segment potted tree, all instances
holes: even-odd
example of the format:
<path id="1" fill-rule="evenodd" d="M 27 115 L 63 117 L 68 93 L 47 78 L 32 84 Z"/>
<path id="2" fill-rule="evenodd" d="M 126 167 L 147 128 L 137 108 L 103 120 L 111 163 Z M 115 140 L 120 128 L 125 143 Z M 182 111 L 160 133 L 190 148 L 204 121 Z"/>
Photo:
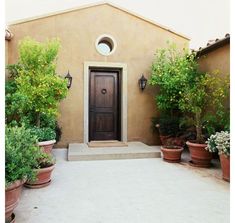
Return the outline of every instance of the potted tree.
<path id="1" fill-rule="evenodd" d="M 163 155 L 164 160 L 170 162 L 180 162 L 184 144 L 185 144 L 185 140 L 184 129 L 180 127 L 180 119 L 182 115 L 179 108 L 179 100 L 182 96 L 182 90 L 184 87 L 187 80 L 187 74 L 196 68 L 192 58 L 189 53 L 186 49 L 177 49 L 176 44 L 168 44 L 168 48 L 164 49 L 158 49 L 155 56 L 154 60 L 152 64 L 151 75 L 149 82 L 150 85 L 157 86 L 158 92 L 155 98 L 157 107 L 160 111 L 160 117 L 152 119 L 152 123 L 155 124 L 159 131 L 161 141 L 163 146 L 161 148 Z"/>
<path id="2" fill-rule="evenodd" d="M 6 103 L 7 121 L 8 123 L 14 120 L 19 123 L 25 122 L 28 127 L 33 127 L 40 141 L 41 140 L 45 141 L 43 143 L 39 143 L 40 146 L 51 147 L 55 142 L 55 134 L 51 132 L 55 130 L 55 126 L 51 128 L 50 124 L 55 122 L 58 115 L 58 110 L 59 102 L 66 97 L 68 89 L 67 88 L 67 82 L 56 73 L 56 61 L 58 52 L 60 45 L 57 39 L 50 40 L 44 43 L 38 42 L 30 38 L 24 38 L 19 45 L 19 60 L 17 64 L 8 66 L 9 70 L 12 75 L 12 78 L 7 85 L 6 92 Z"/>
<path id="3" fill-rule="evenodd" d="M 207 145 L 205 144 L 206 138 L 202 130 L 207 128 L 207 118 L 210 116 L 208 115 L 217 117 L 219 122 L 226 113 L 226 108 L 224 105 L 224 101 L 227 95 L 228 95 L 229 83 L 226 79 L 220 78 L 215 74 L 212 75 L 204 73 L 200 73 L 196 69 L 195 72 L 189 75 L 189 80 L 185 86 L 182 92 L 182 96 L 179 101 L 179 106 L 182 111 L 186 112 L 189 122 L 195 126 L 196 132 L 196 139 L 193 141 L 187 141 L 186 144 L 188 145 L 191 157 L 190 164 L 194 166 L 201 167 L 211 167 L 212 153 L 205 149 Z M 216 110 L 216 112 L 212 112 Z"/>
<path id="4" fill-rule="evenodd" d="M 163 156 L 164 161 L 171 162 L 180 162 L 181 160 L 181 156 L 185 142 L 184 139 L 184 135 L 180 133 L 182 133 L 182 131 L 179 127 L 179 119 L 175 117 L 167 116 L 163 115 L 165 116 L 157 118 L 152 118 L 152 122 L 153 126 L 151 127 L 154 127 L 158 129 L 161 141 L 162 144 L 161 149 Z"/>
<path id="5" fill-rule="evenodd" d="M 5 137 L 5 180 L 6 184 L 5 189 L 5 214 L 6 222 L 13 222 L 15 217 L 13 213 L 14 208 L 16 207 L 19 201 L 20 196 L 22 188 L 22 186 L 27 179 L 34 180 L 35 178 L 35 173 L 32 168 L 33 166 L 37 165 L 37 160 L 40 154 L 39 149 L 36 145 L 37 141 L 36 137 L 32 135 L 30 131 L 24 127 L 7 127 Z"/>
<path id="6" fill-rule="evenodd" d="M 40 188 L 48 186 L 51 182 L 51 174 L 55 167 L 55 159 L 51 154 L 43 153 L 38 157 L 37 161 L 38 161 L 37 165 L 34 166 L 34 171 L 36 175 L 36 179 L 34 180 L 27 180 L 25 184 L 24 185 L 29 188 L 36 189 L 36 188 Z"/>
<path id="7" fill-rule="evenodd" d="M 213 115 L 219 121 L 225 117 L 225 110 L 224 102 L 229 91 L 229 81 L 225 78 L 219 77 L 219 72 L 214 73 L 211 75 L 204 73 L 198 71 L 198 64 L 196 54 L 190 52 L 185 49 L 181 50 L 177 49 L 175 45 L 171 44 L 167 49 L 161 49 L 157 51 L 155 59 L 152 65 L 152 73 L 149 82 L 151 85 L 155 85 L 159 87 L 159 91 L 156 97 L 157 107 L 162 112 L 169 112 L 172 116 L 180 112 L 181 116 L 187 116 L 187 123 L 189 123 L 195 127 L 196 137 L 195 141 L 188 141 L 187 144 L 189 148 L 192 160 L 190 164 L 197 166 L 204 167 L 208 167 L 212 158 L 211 153 L 205 150 L 206 145 L 205 142 L 205 137 L 203 129 L 207 127 L 206 124 L 209 124 L 207 119 L 209 114 Z"/>
<path id="8" fill-rule="evenodd" d="M 228 131 L 220 131 L 222 132 L 218 132 L 215 134 L 210 136 L 207 141 L 207 145 L 206 149 L 211 152 L 217 152 L 219 153 L 222 170 L 223 175 L 223 179 L 226 181 L 230 181 L 230 135 Z"/>

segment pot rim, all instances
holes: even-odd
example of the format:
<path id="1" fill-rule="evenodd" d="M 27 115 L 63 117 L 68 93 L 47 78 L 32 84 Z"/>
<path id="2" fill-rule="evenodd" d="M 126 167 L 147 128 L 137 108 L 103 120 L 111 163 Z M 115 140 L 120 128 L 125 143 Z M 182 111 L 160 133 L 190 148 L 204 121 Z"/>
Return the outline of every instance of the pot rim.
<path id="1" fill-rule="evenodd" d="M 38 142 L 39 147 L 40 146 L 44 146 L 54 144 L 56 143 L 56 140 L 47 140 L 49 141 L 44 141 Z"/>
<path id="2" fill-rule="evenodd" d="M 7 187 L 6 186 L 5 191 L 8 191 L 19 187 L 25 183 L 26 181 L 26 179 L 20 179 L 22 180 L 17 180 L 13 182 Z"/>
<path id="3" fill-rule="evenodd" d="M 203 147 L 201 148 L 203 148 L 207 146 L 207 144 L 203 143 L 197 143 L 194 141 L 188 141 L 185 143 L 189 146 Z"/>
<path id="4" fill-rule="evenodd" d="M 224 157 L 226 157 L 224 158 L 230 159 L 230 154 L 229 156 L 223 153 L 222 153 L 218 155 Z"/>
<path id="5" fill-rule="evenodd" d="M 33 170 L 39 173 L 48 172 L 54 169 L 55 168 L 55 164 L 52 165 L 48 167 L 37 169 L 35 169 Z"/>
<path id="6" fill-rule="evenodd" d="M 182 151 L 184 148 L 181 146 L 177 146 L 171 145 L 173 146 L 170 145 L 168 146 L 161 146 L 161 150 L 174 151 L 172 150 Z"/>

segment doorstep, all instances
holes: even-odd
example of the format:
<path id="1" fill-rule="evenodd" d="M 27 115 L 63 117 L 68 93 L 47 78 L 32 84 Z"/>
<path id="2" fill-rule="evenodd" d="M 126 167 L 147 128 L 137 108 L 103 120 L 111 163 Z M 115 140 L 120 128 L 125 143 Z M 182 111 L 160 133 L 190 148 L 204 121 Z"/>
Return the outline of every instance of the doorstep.
<path id="1" fill-rule="evenodd" d="M 117 147 L 102 147 L 104 148 L 97 147 L 97 149 L 93 147 L 92 148 L 88 147 L 88 145 L 84 143 L 73 143 L 69 144 L 68 153 L 68 160 L 71 161 L 78 161 L 99 160 L 104 160 L 125 159 L 130 159 L 151 158 L 160 158 L 161 156 L 160 145 L 159 147 L 157 146 L 153 148 L 141 142 L 129 142 L 128 141 L 127 146 Z"/>

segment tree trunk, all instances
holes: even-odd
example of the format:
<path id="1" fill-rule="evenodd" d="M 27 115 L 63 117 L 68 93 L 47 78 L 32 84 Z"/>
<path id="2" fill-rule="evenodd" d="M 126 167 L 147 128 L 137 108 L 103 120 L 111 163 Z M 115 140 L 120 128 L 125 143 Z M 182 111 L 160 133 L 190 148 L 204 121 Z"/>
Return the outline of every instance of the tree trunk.
<path id="1" fill-rule="evenodd" d="M 201 113 L 199 112 L 197 113 L 196 114 L 196 134 L 197 132 L 196 141 L 199 143 L 203 143 L 202 128 L 201 117 Z"/>

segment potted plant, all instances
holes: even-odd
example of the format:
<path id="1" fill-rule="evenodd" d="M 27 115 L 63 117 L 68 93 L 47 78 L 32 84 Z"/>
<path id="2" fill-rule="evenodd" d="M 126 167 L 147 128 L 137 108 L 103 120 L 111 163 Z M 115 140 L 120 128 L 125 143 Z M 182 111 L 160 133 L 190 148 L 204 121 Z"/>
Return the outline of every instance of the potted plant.
<path id="1" fill-rule="evenodd" d="M 202 129 L 206 128 L 208 114 L 213 114 L 219 122 L 225 115 L 226 106 L 223 105 L 229 92 L 229 80 L 221 76 L 218 71 L 210 75 L 198 71 L 198 64 L 196 54 L 190 52 L 185 49 L 177 49 L 175 45 L 173 44 L 166 49 L 161 49 L 157 50 L 156 56 L 152 66 L 152 73 L 149 82 L 151 85 L 155 85 L 159 87 L 159 91 L 156 97 L 157 107 L 164 112 L 168 112 L 172 115 L 180 111 L 181 114 L 188 117 L 188 122 L 195 127 L 196 137 L 195 141 L 188 141 L 187 144 L 189 148 L 192 160 L 191 164 L 196 166 L 205 167 L 210 166 L 212 157 L 211 153 L 205 150 L 206 145 L 205 142 L 205 136 Z"/>
<path id="2" fill-rule="evenodd" d="M 32 135 L 30 131 L 24 127 L 7 127 L 5 137 L 5 180 L 6 184 L 5 189 L 5 214 L 6 222 L 13 222 L 15 217 L 13 213 L 14 208 L 16 207 L 19 201 L 20 196 L 22 188 L 22 186 L 27 179 L 34 180 L 35 178 L 35 173 L 32 168 L 33 166 L 37 165 L 37 159 L 39 156 L 39 149 L 36 145 L 37 141 L 36 137 Z"/>
<path id="3" fill-rule="evenodd" d="M 188 145 L 191 157 L 190 164 L 194 166 L 201 167 L 211 167 L 212 153 L 205 149 L 207 145 L 205 144 L 206 138 L 203 129 L 206 129 L 208 114 L 213 115 L 218 118 L 218 122 L 223 119 L 221 117 L 225 115 L 227 109 L 224 105 L 224 101 L 228 93 L 229 83 L 225 79 L 219 78 L 219 76 L 214 74 L 212 75 L 204 73 L 199 72 L 196 70 L 189 75 L 189 80 L 182 91 L 182 96 L 179 102 L 179 106 L 182 111 L 186 112 L 188 119 L 191 124 L 195 126 L 196 132 L 196 139 L 193 141 L 187 141 L 186 144 Z M 218 112 L 212 112 L 216 110 Z"/>
<path id="4" fill-rule="evenodd" d="M 184 131 L 185 131 L 184 127 L 180 127 L 180 121 L 179 117 L 178 117 L 167 115 L 164 114 L 159 117 L 156 117 L 152 118 L 152 128 L 154 132 L 156 128 L 157 129 L 159 134 L 162 145 L 170 144 L 168 143 L 170 142 L 174 144 L 172 145 L 179 146 L 184 146 L 185 142 L 184 135 Z"/>
<path id="5" fill-rule="evenodd" d="M 42 128 L 35 127 L 31 128 L 31 133 L 36 136 L 39 142 L 38 143 L 38 144 L 42 150 L 42 152 L 50 154 L 52 151 L 53 145 L 55 144 L 56 140 L 55 141 L 56 135 L 56 133 L 54 129 L 46 127 Z"/>
<path id="6" fill-rule="evenodd" d="M 24 185 L 29 188 L 34 188 L 32 189 L 40 188 L 48 186 L 51 182 L 51 174 L 55 167 L 55 158 L 50 154 L 45 153 L 41 153 L 41 154 L 37 161 L 38 161 L 37 165 L 34 166 L 34 171 L 36 175 L 36 180 L 27 180 L 25 184 Z"/>
<path id="7" fill-rule="evenodd" d="M 227 131 L 220 131 L 222 132 L 218 132 L 215 134 L 210 136 L 207 141 L 207 145 L 206 149 L 211 152 L 218 152 L 220 159 L 222 170 L 223 175 L 223 179 L 226 181 L 230 181 L 230 133 Z"/>
<path id="8" fill-rule="evenodd" d="M 175 139 L 173 138 L 171 138 L 167 140 L 165 144 L 161 146 L 161 150 L 163 154 L 163 160 L 168 162 L 172 162 L 176 163 L 181 161 L 181 155 L 183 151 L 183 146 L 179 146 L 175 143 Z"/>
<path id="9" fill-rule="evenodd" d="M 67 86 L 67 82 L 63 78 L 56 74 L 56 64 L 57 56 L 60 45 L 59 41 L 56 39 L 46 41 L 48 42 L 42 43 L 38 42 L 30 38 L 24 38 L 19 45 L 19 60 L 17 64 L 8 66 L 12 78 L 6 83 L 6 107 L 7 123 L 14 121 L 20 124 L 22 123 L 26 123 L 28 127 L 35 128 L 34 131 L 38 136 L 40 141 L 44 140 L 49 142 L 38 143 L 49 147 L 53 144 L 55 137 L 53 132 L 56 128 L 55 124 L 58 113 L 59 102 L 66 97 L 68 91 Z"/>

